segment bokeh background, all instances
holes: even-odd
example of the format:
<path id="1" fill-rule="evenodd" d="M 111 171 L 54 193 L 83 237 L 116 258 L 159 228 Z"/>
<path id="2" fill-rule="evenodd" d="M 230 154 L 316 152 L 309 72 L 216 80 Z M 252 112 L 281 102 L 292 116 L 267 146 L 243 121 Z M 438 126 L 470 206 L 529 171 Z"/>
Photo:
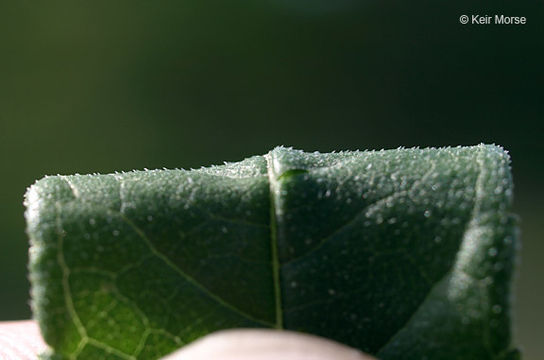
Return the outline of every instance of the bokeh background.
<path id="1" fill-rule="evenodd" d="M 0 313 L 0 320 L 30 318 L 26 272 L 27 250 L 22 200 L 26 187 L 46 174 L 95 173 L 147 168 L 198 167 L 264 153 L 276 145 L 283 144 L 310 151 L 460 145 L 495 142 L 511 152 L 515 182 L 515 211 L 520 215 L 522 236 L 521 260 L 515 286 L 515 337 L 527 360 L 544 359 L 544 243 L 543 132 L 544 108 L 544 1 L 411 1 L 289 0 L 81 1 L 17 1 L 0 1 Z M 460 14 L 498 14 L 527 16 L 527 26 L 460 25 Z"/>

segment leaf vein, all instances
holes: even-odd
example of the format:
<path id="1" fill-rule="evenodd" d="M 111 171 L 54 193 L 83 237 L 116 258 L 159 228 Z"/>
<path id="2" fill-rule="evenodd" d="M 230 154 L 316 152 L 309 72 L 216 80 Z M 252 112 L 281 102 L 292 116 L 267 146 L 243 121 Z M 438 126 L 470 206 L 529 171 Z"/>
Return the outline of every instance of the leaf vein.
<path id="1" fill-rule="evenodd" d="M 254 317 L 240 309 L 227 302 L 212 292 L 182 270 L 172 262 L 169 258 L 159 251 L 156 248 L 144 232 L 122 213 L 119 213 L 120 218 L 128 224 L 144 241 L 153 254 L 181 276 L 187 281 L 219 304 L 230 310 L 251 321 L 267 326 L 272 326 L 274 325 L 262 320 Z"/>

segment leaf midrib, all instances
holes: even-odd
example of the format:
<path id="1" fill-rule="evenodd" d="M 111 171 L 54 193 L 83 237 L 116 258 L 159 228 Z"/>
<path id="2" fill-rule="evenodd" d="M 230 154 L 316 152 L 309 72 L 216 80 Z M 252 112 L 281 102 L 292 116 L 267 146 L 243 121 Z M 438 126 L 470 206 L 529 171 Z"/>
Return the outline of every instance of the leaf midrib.
<path id="1" fill-rule="evenodd" d="M 270 215 L 270 239 L 271 261 L 273 276 L 274 299 L 275 309 L 275 328 L 279 329 L 283 329 L 283 314 L 281 294 L 280 271 L 280 266 L 278 252 L 277 229 L 277 214 L 276 210 L 275 189 L 277 183 L 273 170 L 271 155 L 270 154 L 266 156 L 269 187 Z"/>

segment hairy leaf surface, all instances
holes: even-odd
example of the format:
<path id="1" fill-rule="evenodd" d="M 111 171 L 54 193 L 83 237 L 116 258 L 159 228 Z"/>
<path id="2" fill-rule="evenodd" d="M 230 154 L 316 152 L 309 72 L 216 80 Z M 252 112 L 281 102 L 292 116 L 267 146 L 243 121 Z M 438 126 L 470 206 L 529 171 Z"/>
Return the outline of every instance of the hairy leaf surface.
<path id="1" fill-rule="evenodd" d="M 296 330 L 331 338 L 384 359 L 514 359 L 519 355 L 510 346 L 510 281 L 516 244 L 515 220 L 509 211 L 513 191 L 508 156 L 499 146 L 482 145 L 469 147 L 330 153 L 309 153 L 280 147 L 263 156 L 255 156 L 244 161 L 194 170 L 156 170 L 104 175 L 48 176 L 31 187 L 26 196 L 28 232 L 31 240 L 30 265 L 33 309 L 45 339 L 58 357 L 76 359 L 154 359 L 168 353 L 208 333 L 224 328 L 261 327 Z"/>

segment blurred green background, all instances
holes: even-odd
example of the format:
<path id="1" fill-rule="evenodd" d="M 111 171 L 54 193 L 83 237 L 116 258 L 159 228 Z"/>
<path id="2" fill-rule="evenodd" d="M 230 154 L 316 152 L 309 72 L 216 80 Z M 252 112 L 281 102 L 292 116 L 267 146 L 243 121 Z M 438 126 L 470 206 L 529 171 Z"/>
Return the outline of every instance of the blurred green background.
<path id="1" fill-rule="evenodd" d="M 453 4 L 434 1 L 267 0 L 106 1 L 40 1 L 20 0 L 0 2 L 0 151 L 2 170 L 0 189 L 0 320 L 30 318 L 26 273 L 27 251 L 22 201 L 26 187 L 46 174 L 94 173 L 147 168 L 178 167 L 188 168 L 240 159 L 265 152 L 279 144 L 320 151 L 491 143 L 501 144 L 511 152 L 516 189 L 515 210 L 520 216 L 523 243 L 515 293 L 515 337 L 527 360 L 544 359 L 544 260 L 543 157 L 544 83 L 544 1 L 457 1 Z M 498 14 L 527 16 L 527 26 L 460 25 L 460 14 Z"/>

